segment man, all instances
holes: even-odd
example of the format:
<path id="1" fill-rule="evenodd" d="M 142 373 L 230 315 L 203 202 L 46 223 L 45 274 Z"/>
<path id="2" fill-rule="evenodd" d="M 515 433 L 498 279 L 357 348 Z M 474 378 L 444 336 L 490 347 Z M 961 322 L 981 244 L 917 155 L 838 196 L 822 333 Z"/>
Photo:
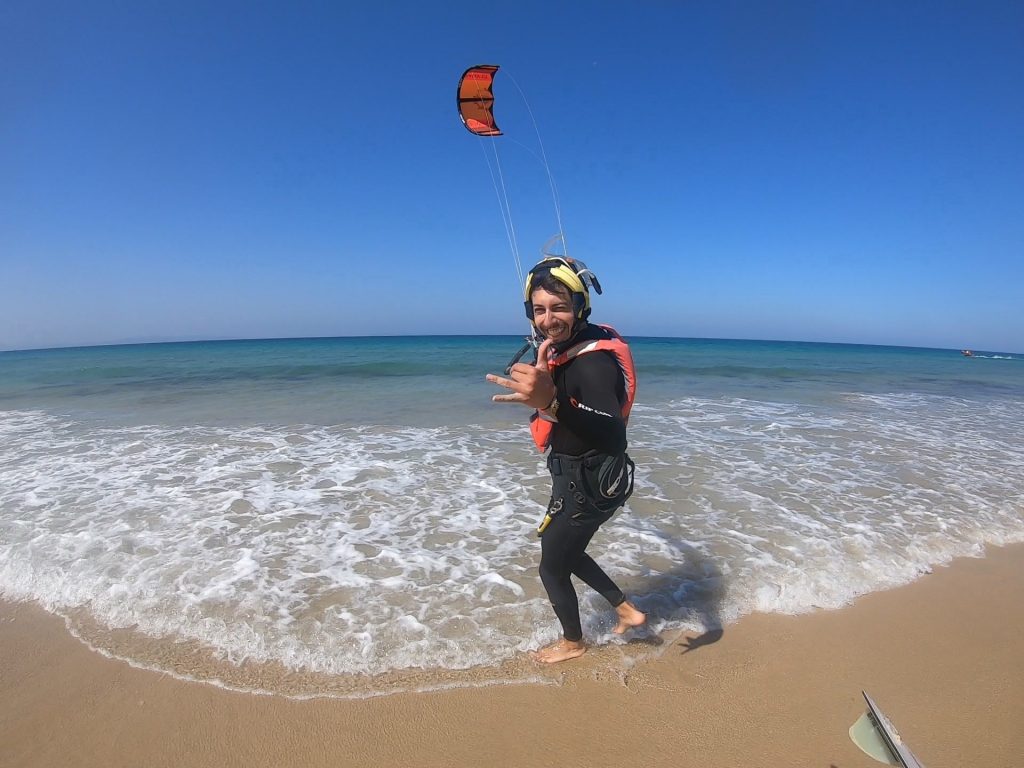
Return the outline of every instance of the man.
<path id="1" fill-rule="evenodd" d="M 552 492 L 545 518 L 538 530 L 542 545 L 540 576 L 562 628 L 563 639 L 533 654 L 539 662 L 556 663 L 585 654 L 578 601 L 570 576 L 574 574 L 605 597 L 615 609 L 619 620 L 613 631 L 619 635 L 646 622 L 646 618 L 585 551 L 592 537 L 633 492 L 633 464 L 626 453 L 626 423 L 635 395 L 635 370 L 626 342 L 610 327 L 590 324 L 590 286 L 601 292 L 595 277 L 579 260 L 548 256 L 531 270 L 524 285 L 527 316 L 543 339 L 535 365 L 516 363 L 505 378 L 490 374 L 486 379 L 513 392 L 494 396 L 493 401 L 521 403 L 536 410 L 531 419 L 531 431 L 540 451 L 550 449 L 546 463 L 552 476 Z"/>

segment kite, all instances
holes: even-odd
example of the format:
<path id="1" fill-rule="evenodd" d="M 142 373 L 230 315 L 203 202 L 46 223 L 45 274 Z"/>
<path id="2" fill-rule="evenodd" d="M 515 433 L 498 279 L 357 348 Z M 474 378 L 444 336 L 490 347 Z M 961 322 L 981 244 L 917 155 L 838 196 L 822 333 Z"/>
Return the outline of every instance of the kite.
<path id="1" fill-rule="evenodd" d="M 467 69 L 460 79 L 457 94 L 457 100 L 460 116 L 467 130 L 478 136 L 500 136 L 503 132 L 497 127 L 493 114 L 494 98 L 492 88 L 494 76 L 500 66 L 496 65 L 479 65 Z"/>

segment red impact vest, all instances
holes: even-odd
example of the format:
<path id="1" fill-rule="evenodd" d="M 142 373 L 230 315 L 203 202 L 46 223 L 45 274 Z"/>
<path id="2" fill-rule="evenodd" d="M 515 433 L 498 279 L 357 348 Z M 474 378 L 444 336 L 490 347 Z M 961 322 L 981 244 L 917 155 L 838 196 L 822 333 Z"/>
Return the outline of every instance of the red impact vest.
<path id="1" fill-rule="evenodd" d="M 549 359 L 549 368 L 553 374 L 556 368 L 583 354 L 598 351 L 612 352 L 624 376 L 626 399 L 621 409 L 622 418 L 627 421 L 635 398 L 636 388 L 636 373 L 631 353 L 624 339 L 611 326 L 598 325 L 613 335 L 611 339 L 591 340 L 584 341 Z M 545 420 L 538 412 L 533 415 L 530 426 L 532 436 L 539 450 L 543 452 L 548 446 L 555 422 Z M 561 408 L 571 407 L 568 403 Z"/>

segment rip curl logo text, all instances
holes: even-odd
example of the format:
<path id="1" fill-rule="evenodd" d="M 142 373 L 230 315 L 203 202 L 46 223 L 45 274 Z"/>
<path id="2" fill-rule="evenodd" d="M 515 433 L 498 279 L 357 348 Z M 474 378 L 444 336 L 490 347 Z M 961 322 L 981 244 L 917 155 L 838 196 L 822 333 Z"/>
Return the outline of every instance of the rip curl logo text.
<path id="1" fill-rule="evenodd" d="M 570 398 L 569 402 L 573 407 L 581 409 L 591 413 L 609 418 L 612 418 L 611 414 L 598 410 L 580 402 L 574 398 Z"/>

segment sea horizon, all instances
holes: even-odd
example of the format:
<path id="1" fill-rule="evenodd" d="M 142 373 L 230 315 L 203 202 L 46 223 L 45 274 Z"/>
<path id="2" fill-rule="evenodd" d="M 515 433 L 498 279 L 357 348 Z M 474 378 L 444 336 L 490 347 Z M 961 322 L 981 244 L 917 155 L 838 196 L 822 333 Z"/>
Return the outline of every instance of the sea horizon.
<path id="1" fill-rule="evenodd" d="M 0 354 L 22 352 L 35 352 L 113 347 L 129 347 L 159 345 L 249 342 L 276 342 L 356 339 L 433 338 L 515 338 L 525 340 L 526 333 L 514 333 L 478 334 L 426 333 L 284 336 L 274 336 L 144 339 L 75 344 L 62 344 L 38 347 L 15 347 L 0 349 Z M 941 346 L 871 342 L 839 341 L 720 336 L 682 336 L 651 334 L 626 334 L 627 339 L 637 339 L 753 343 L 798 344 L 829 346 L 875 347 L 914 350 L 957 351 L 969 350 L 974 353 L 1009 355 L 1024 357 L 1024 353 L 1001 349 L 990 349 L 985 347 Z"/>

